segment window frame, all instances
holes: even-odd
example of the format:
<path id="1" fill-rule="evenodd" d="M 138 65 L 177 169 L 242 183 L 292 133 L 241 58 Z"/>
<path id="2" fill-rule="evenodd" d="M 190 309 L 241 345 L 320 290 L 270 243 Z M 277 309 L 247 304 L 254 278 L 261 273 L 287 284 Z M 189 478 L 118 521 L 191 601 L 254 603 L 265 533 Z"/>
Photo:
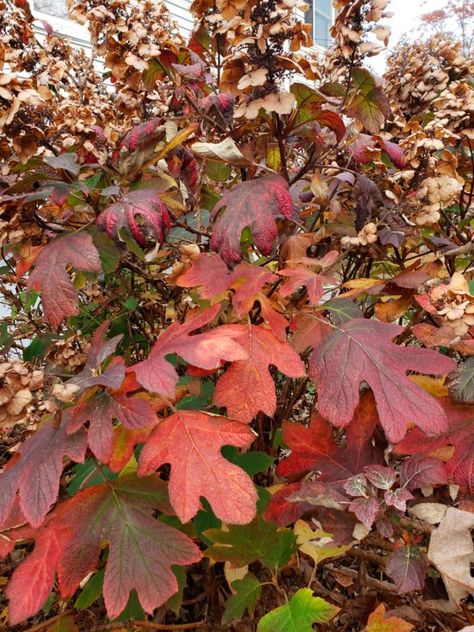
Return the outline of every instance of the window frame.
<path id="1" fill-rule="evenodd" d="M 330 26 L 332 25 L 334 16 L 334 10 L 331 0 L 326 0 L 328 3 L 328 13 L 323 9 L 321 8 L 321 0 L 305 0 L 309 6 L 308 11 L 304 14 L 306 23 L 312 24 L 312 35 L 314 42 L 317 47 L 325 49 L 329 47 L 331 43 L 331 38 L 329 34 L 327 40 L 323 43 L 316 40 L 316 22 L 318 17 L 329 22 Z"/>

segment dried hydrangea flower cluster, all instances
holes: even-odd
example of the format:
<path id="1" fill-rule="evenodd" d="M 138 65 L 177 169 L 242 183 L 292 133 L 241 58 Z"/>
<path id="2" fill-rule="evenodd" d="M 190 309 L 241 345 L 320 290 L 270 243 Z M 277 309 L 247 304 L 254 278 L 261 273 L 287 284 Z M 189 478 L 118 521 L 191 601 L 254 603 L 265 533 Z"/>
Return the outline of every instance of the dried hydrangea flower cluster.
<path id="1" fill-rule="evenodd" d="M 423 180 L 417 193 L 417 199 L 423 203 L 422 210 L 416 214 L 415 219 L 416 224 L 422 225 L 435 224 L 440 218 L 440 210 L 443 210 L 453 204 L 457 199 L 462 189 L 462 185 L 458 180 L 447 175 L 441 175 L 427 178 Z"/>
<path id="2" fill-rule="evenodd" d="M 441 324 L 448 326 L 456 336 L 463 337 L 474 327 L 474 295 L 470 293 L 468 282 L 464 276 L 459 272 L 455 272 L 450 280 L 449 284 L 440 284 L 429 291 L 428 295 L 422 295 L 420 302 L 427 311 L 435 316 L 439 320 Z"/>
<path id="3" fill-rule="evenodd" d="M 44 379 L 44 375 L 42 371 L 33 369 L 31 366 L 24 362 L 18 360 L 16 361 L 8 361 L 0 363 L 0 425 L 3 430 L 17 423 L 25 421 L 34 407 L 34 401 L 38 391 L 43 387 Z"/>
<path id="4" fill-rule="evenodd" d="M 263 3 L 253 0 L 242 2 L 230 0 L 196 0 L 191 8 L 198 20 L 197 34 L 207 32 L 218 37 L 225 56 L 220 81 L 220 90 L 239 97 L 235 117 L 254 120 L 261 111 L 282 115 L 290 113 L 295 103 L 295 96 L 286 89 L 283 80 L 289 73 L 300 74 L 311 80 L 317 78 L 316 61 L 312 55 L 304 55 L 299 52 L 302 47 L 312 47 L 311 26 L 302 22 L 297 16 L 297 11 L 304 12 L 309 6 L 300 0 L 283 0 L 270 3 Z"/>

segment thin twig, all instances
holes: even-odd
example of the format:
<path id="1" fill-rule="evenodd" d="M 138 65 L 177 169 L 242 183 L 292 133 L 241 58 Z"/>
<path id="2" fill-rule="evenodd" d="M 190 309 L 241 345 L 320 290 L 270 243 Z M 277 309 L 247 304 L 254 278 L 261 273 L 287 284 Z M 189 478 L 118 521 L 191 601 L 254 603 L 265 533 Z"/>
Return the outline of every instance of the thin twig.
<path id="1" fill-rule="evenodd" d="M 125 622 L 112 622 L 108 624 L 99 625 L 94 629 L 98 632 L 100 631 L 111 630 L 114 628 L 123 627 L 128 624 L 128 625 L 132 624 L 134 626 L 152 630 L 173 631 L 180 632 L 186 630 L 190 630 L 208 628 L 208 624 L 204 621 L 200 621 L 191 623 L 179 624 L 163 624 L 146 621 L 141 621 Z"/>
<path id="2" fill-rule="evenodd" d="M 75 612 L 73 610 L 69 610 L 54 616 L 39 623 L 30 628 L 25 632 L 37 632 L 49 626 L 62 618 Z"/>

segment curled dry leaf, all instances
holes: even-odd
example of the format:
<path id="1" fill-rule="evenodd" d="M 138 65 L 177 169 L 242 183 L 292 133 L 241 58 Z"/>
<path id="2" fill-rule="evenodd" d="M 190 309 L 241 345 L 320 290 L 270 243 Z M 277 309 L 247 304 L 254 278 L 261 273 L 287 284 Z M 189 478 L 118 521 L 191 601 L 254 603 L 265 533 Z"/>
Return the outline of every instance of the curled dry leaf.
<path id="1" fill-rule="evenodd" d="M 235 143 L 231 138 L 227 138 L 219 143 L 211 143 L 197 142 L 192 145 L 191 148 L 195 155 L 199 156 L 201 158 L 220 161 L 235 165 L 244 165 L 248 164 L 248 160 L 243 155 Z"/>

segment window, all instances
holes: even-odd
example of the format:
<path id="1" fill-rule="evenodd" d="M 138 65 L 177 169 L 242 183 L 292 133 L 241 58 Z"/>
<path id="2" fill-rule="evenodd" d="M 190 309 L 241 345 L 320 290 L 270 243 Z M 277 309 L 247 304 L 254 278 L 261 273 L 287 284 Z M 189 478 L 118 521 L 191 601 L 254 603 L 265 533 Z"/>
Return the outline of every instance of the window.
<path id="1" fill-rule="evenodd" d="M 329 32 L 333 22 L 332 15 L 332 0 L 306 0 L 310 7 L 305 16 L 306 22 L 312 24 L 313 28 L 313 37 L 315 44 L 323 47 L 327 47 L 331 45 L 331 38 Z"/>

